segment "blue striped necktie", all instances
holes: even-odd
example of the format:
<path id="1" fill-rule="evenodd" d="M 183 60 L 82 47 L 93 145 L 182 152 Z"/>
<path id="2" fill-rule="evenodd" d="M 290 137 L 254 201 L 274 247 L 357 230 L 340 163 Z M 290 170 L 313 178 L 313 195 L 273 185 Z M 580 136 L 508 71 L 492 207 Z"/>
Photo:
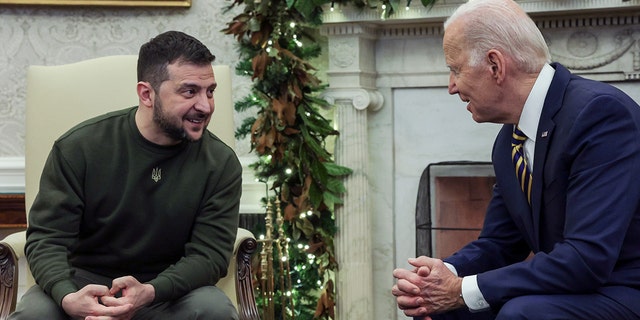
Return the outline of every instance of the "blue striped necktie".
<path id="1" fill-rule="evenodd" d="M 527 138 L 525 134 L 521 131 L 519 127 L 516 127 L 512 135 L 512 159 L 515 166 L 515 171 L 523 191 L 527 197 L 528 202 L 531 203 L 531 190 L 532 182 L 531 171 L 530 171 L 524 156 L 524 143 Z"/>

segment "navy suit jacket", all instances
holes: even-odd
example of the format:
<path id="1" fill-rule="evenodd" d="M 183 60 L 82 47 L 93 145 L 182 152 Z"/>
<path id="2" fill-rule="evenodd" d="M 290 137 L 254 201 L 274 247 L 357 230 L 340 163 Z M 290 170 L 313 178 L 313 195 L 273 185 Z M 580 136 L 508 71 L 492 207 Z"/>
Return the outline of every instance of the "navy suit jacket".
<path id="1" fill-rule="evenodd" d="M 461 276 L 477 274 L 479 288 L 491 306 L 498 308 L 511 298 L 523 295 L 601 293 L 622 303 L 640 315 L 640 181 L 635 180 L 640 178 L 640 106 L 624 93 L 609 85 L 575 76 L 560 64 L 552 64 L 556 71 L 544 103 L 538 129 L 535 148 L 531 207 L 519 186 L 512 161 L 510 144 L 513 125 L 504 125 L 496 138 L 492 154 L 496 183 L 479 239 L 471 243 L 444 261 L 452 264 Z M 531 251 L 536 255 L 527 259 Z"/>

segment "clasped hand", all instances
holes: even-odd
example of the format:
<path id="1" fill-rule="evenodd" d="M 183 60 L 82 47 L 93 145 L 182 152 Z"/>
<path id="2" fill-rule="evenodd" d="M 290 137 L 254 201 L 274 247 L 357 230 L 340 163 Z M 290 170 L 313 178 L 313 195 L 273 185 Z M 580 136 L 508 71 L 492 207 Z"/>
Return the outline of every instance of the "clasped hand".
<path id="1" fill-rule="evenodd" d="M 130 275 L 113 280 L 111 288 L 101 285 L 91 284 L 82 288 L 77 292 L 66 295 L 62 301 L 62 306 L 66 313 L 75 319 L 94 320 L 128 320 L 132 318 L 136 311 L 152 302 L 155 296 L 155 291 L 152 285 L 148 284 L 143 284 Z M 120 293 L 119 297 L 115 296 Z"/>
<path id="2" fill-rule="evenodd" d="M 442 260 L 423 256 L 416 258 L 412 258 L 407 261 L 416 268 L 412 270 L 398 268 L 393 271 L 393 276 L 397 279 L 397 283 L 392 287 L 392 293 L 396 298 L 398 306 L 407 316 L 420 317 L 426 317 L 423 319 L 431 319 L 429 315 L 440 313 L 462 307 L 464 303 L 460 297 L 462 279 L 453 274 L 444 264 Z"/>

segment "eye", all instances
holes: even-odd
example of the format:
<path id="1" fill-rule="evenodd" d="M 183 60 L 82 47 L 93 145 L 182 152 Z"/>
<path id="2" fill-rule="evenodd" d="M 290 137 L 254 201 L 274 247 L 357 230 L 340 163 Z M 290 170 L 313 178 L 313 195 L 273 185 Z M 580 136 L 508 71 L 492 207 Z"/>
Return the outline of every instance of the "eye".
<path id="1" fill-rule="evenodd" d="M 216 90 L 212 88 L 212 89 L 207 90 L 207 95 L 209 98 L 213 98 L 215 91 Z"/>
<path id="2" fill-rule="evenodd" d="M 196 90 L 191 88 L 189 88 L 184 90 L 183 89 L 182 94 L 186 97 L 191 97 L 195 96 L 196 92 Z"/>

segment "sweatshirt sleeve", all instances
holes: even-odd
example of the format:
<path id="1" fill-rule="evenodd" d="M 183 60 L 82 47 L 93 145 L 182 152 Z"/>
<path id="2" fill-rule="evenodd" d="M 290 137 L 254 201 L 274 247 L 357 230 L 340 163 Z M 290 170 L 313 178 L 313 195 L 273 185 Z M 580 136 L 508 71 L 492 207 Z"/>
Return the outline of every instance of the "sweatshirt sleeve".
<path id="1" fill-rule="evenodd" d="M 78 290 L 77 286 L 71 281 L 72 271 L 68 260 L 69 248 L 72 248 L 77 240 L 79 225 L 83 208 L 82 191 L 77 174 L 65 159 L 58 147 L 55 144 L 45 164 L 41 178 L 39 192 L 29 212 L 26 244 L 25 251 L 31 271 L 37 284 L 60 305 L 63 297 L 68 294 Z"/>
<path id="2" fill-rule="evenodd" d="M 222 167 L 208 177 L 209 182 L 201 210 L 195 221 L 190 239 L 185 245 L 185 256 L 162 272 L 154 279 L 148 282 L 155 287 L 155 298 L 154 303 L 171 300 L 182 296 L 190 291 L 202 286 L 213 285 L 221 278 L 226 276 L 228 267 L 233 251 L 238 225 L 240 199 L 242 188 L 242 168 L 236 156 L 232 153 Z"/>

